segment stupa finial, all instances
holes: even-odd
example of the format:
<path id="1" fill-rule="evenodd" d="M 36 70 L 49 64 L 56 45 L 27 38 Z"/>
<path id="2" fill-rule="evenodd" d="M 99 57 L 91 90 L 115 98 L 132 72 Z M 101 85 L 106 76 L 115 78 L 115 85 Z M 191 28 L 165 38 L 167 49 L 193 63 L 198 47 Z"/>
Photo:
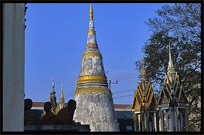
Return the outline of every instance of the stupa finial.
<path id="1" fill-rule="evenodd" d="M 142 70 L 141 79 L 145 80 L 144 79 L 146 78 L 146 74 L 144 61 L 144 53 L 143 55 L 143 61 Z"/>
<path id="2" fill-rule="evenodd" d="M 90 9 L 89 14 L 90 20 L 93 20 L 93 13 L 92 4 L 90 2 Z"/>
<path id="3" fill-rule="evenodd" d="M 61 97 L 59 98 L 63 99 L 64 98 L 63 93 L 63 84 L 61 84 Z"/>
<path id="4" fill-rule="evenodd" d="M 170 41 L 169 44 L 169 61 L 173 61 L 171 59 L 171 54 L 170 45 Z"/>
<path id="5" fill-rule="evenodd" d="M 53 75 L 52 82 L 52 86 L 54 89 L 54 77 Z"/>

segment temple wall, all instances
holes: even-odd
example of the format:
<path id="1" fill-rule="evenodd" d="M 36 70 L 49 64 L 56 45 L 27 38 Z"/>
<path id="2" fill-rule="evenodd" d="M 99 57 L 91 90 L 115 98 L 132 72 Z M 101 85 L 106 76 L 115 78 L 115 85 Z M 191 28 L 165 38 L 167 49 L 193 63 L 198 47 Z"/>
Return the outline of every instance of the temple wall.
<path id="1" fill-rule="evenodd" d="M 3 6 L 3 61 L 3 115 L 3 131 L 23 131 L 24 129 L 24 67 L 25 61 L 24 63 L 25 55 L 25 4 L 23 3 L 4 3 Z"/>

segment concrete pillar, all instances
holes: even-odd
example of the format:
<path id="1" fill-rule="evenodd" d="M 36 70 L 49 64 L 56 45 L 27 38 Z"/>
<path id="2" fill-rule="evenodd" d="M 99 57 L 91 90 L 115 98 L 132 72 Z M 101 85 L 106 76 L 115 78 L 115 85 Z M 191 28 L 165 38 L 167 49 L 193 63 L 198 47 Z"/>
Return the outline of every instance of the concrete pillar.
<path id="1" fill-rule="evenodd" d="M 139 127 L 139 131 L 141 131 L 140 120 L 140 114 L 138 114 L 138 121 Z"/>
<path id="2" fill-rule="evenodd" d="M 172 131 L 173 133 L 174 129 L 174 111 L 172 107 L 170 107 L 170 113 L 171 123 L 171 127 L 170 131 Z"/>
<path id="3" fill-rule="evenodd" d="M 183 113 L 181 109 L 180 113 L 180 117 L 181 125 L 181 131 L 183 131 Z"/>
<path id="4" fill-rule="evenodd" d="M 134 122 L 134 130 L 135 132 L 139 130 L 137 129 L 138 121 L 138 114 L 136 113 L 132 114 L 135 115 L 133 120 Z"/>
<path id="5" fill-rule="evenodd" d="M 24 63 L 25 55 L 25 3 L 4 3 L 3 6 L 3 51 L 3 87 L 3 131 L 24 131 L 24 71 L 25 61 Z"/>
<path id="6" fill-rule="evenodd" d="M 185 125 L 186 129 L 185 127 L 187 133 L 189 131 L 188 120 L 188 108 L 186 106 L 185 111 Z"/>
<path id="7" fill-rule="evenodd" d="M 164 131 L 164 118 L 163 111 L 161 111 L 161 131 Z"/>
<path id="8" fill-rule="evenodd" d="M 162 131 L 161 126 L 161 116 L 159 119 L 159 131 Z"/>
<path id="9" fill-rule="evenodd" d="M 144 131 L 145 129 L 144 117 L 144 113 L 141 113 L 141 123 L 142 121 L 141 131 Z"/>
<path id="10" fill-rule="evenodd" d="M 180 119 L 180 113 L 178 109 L 178 115 L 177 113 L 178 117 L 178 129 L 179 133 L 181 131 L 180 124 L 181 126 Z"/>
<path id="11" fill-rule="evenodd" d="M 157 130 L 157 124 L 156 113 L 154 113 L 154 128 L 156 132 Z"/>
<path id="12" fill-rule="evenodd" d="M 147 129 L 147 123 L 146 112 L 144 112 L 144 131 L 148 130 Z"/>
<path id="13" fill-rule="evenodd" d="M 163 131 L 161 129 L 161 108 L 159 108 L 158 117 L 158 125 L 159 131 Z"/>
<path id="14" fill-rule="evenodd" d="M 167 112 L 166 115 L 166 124 L 167 132 L 169 129 L 169 119 L 168 118 L 169 112 Z"/>
<path id="15" fill-rule="evenodd" d="M 149 130 L 148 131 L 152 132 L 153 128 L 152 130 L 152 121 L 149 121 L 149 122 L 148 126 L 149 124 Z"/>
<path id="16" fill-rule="evenodd" d="M 150 118 L 149 114 L 151 113 L 147 112 L 146 115 L 146 130 L 144 131 L 149 132 L 149 116 Z"/>
<path id="17" fill-rule="evenodd" d="M 163 114 L 164 120 L 163 128 L 164 126 L 164 131 L 167 131 L 167 126 L 166 128 L 167 124 L 167 119 L 166 118 L 167 114 L 166 110 L 163 110 L 164 116 Z M 165 127 L 165 125 L 166 125 L 166 126 Z"/>
<path id="18" fill-rule="evenodd" d="M 174 116 L 175 122 L 175 130 L 177 133 L 178 129 L 178 122 L 177 124 L 178 120 L 177 118 L 178 118 L 177 112 L 177 108 L 176 106 L 174 111 L 175 113 L 175 118 Z"/>

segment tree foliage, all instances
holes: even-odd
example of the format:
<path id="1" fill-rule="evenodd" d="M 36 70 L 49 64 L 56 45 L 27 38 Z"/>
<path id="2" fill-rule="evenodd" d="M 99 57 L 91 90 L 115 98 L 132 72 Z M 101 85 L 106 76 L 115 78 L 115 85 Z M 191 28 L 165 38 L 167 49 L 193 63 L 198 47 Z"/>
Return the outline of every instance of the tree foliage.
<path id="1" fill-rule="evenodd" d="M 201 110 L 199 108 L 195 103 L 199 103 L 201 99 L 201 88 L 193 85 L 201 84 L 201 3 L 179 3 L 181 4 L 166 5 L 162 7 L 163 8 L 156 11 L 158 17 L 150 18 L 146 23 L 149 27 L 152 34 L 148 40 L 144 44 L 143 51 L 145 55 L 145 59 L 146 71 L 147 76 L 152 83 L 155 89 L 159 88 L 154 86 L 160 86 L 161 89 L 164 80 L 165 74 L 167 70 L 169 58 L 168 48 L 168 44 L 171 43 L 171 53 L 173 62 L 175 69 L 179 76 L 180 82 L 186 87 L 184 88 L 187 98 L 188 96 L 190 107 L 189 105 L 190 114 L 193 113 L 196 115 L 194 120 L 190 121 L 190 128 L 193 129 L 193 124 L 200 122 L 199 115 L 201 114 Z M 142 63 L 141 61 L 135 61 L 136 69 L 141 71 Z M 196 112 L 191 112 L 194 110 Z M 193 77 L 196 76 L 196 79 Z"/>

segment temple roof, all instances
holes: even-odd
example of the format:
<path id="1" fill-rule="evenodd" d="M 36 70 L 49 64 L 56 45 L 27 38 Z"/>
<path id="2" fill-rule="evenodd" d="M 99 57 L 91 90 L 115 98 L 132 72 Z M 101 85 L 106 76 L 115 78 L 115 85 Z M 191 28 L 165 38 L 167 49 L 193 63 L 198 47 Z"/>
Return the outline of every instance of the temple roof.
<path id="1" fill-rule="evenodd" d="M 150 81 L 149 81 L 144 90 L 142 88 L 142 83 L 139 83 L 136 91 L 134 95 L 133 103 L 132 105 L 132 109 L 135 109 L 135 111 L 140 111 L 149 109 L 149 108 L 152 102 L 154 106 L 153 110 L 156 110 L 157 106 L 157 102 L 156 97 L 153 90 L 152 89 Z"/>
<path id="2" fill-rule="evenodd" d="M 140 111 L 149 109 L 150 105 L 153 104 L 154 108 L 151 108 L 151 110 L 156 110 L 157 106 L 157 102 L 156 97 L 153 90 L 152 89 L 150 81 L 147 80 L 146 75 L 145 67 L 144 62 L 144 55 L 143 57 L 143 65 L 141 78 L 141 82 L 139 83 L 138 84 L 136 92 L 135 91 L 132 107 L 133 110 L 134 108 L 134 111 L 140 112 Z"/>
<path id="3" fill-rule="evenodd" d="M 173 62 L 171 58 L 171 54 L 170 45 L 169 43 L 169 60 L 168 67 L 166 75 L 165 73 L 164 85 L 159 98 L 158 100 L 158 104 L 162 104 L 161 101 L 163 96 L 165 98 L 167 102 L 166 104 L 169 104 L 171 102 L 172 98 L 172 96 L 174 96 L 177 102 L 181 102 L 180 101 L 181 96 L 183 96 L 185 101 L 183 102 L 187 103 L 188 102 L 186 97 L 185 94 L 185 93 L 182 86 L 180 85 L 178 76 L 177 75 L 177 71 L 176 73 L 173 65 Z"/>

